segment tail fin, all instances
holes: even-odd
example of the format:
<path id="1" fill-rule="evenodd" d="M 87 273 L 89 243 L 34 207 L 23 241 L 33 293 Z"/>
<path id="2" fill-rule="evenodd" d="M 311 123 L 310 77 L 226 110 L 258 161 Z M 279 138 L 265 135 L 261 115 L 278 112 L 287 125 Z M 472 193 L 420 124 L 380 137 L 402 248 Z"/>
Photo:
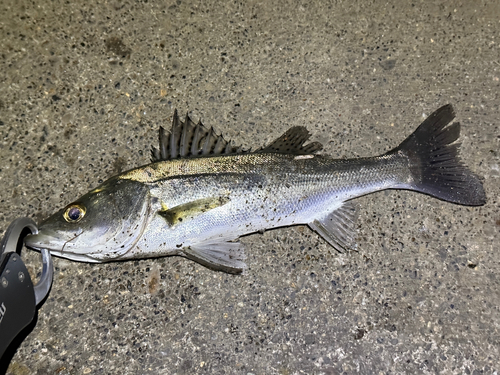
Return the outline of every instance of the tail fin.
<path id="1" fill-rule="evenodd" d="M 462 164 L 458 155 L 459 143 L 451 144 L 459 138 L 460 132 L 460 123 L 454 123 L 448 126 L 455 116 L 452 106 L 448 104 L 440 108 L 433 113 L 399 146 L 389 153 L 403 153 L 408 159 L 413 179 L 408 188 L 436 197 L 443 200 L 463 205 L 476 206 L 485 204 L 486 198 L 482 184 L 479 180 L 466 166 Z"/>

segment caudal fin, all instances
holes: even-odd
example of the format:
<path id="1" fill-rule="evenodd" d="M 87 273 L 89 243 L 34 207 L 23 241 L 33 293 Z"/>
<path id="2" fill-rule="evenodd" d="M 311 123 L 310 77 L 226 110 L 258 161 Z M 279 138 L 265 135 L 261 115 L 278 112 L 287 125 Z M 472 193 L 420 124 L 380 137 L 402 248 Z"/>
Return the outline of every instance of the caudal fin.
<path id="1" fill-rule="evenodd" d="M 412 180 L 408 188 L 451 202 L 463 205 L 477 206 L 485 204 L 486 198 L 482 184 L 479 180 L 460 160 L 458 153 L 459 143 L 454 143 L 460 136 L 460 123 L 449 124 L 455 117 L 453 107 L 449 104 L 440 108 L 433 113 L 399 146 L 389 153 L 401 153 L 407 156 L 409 161 Z"/>

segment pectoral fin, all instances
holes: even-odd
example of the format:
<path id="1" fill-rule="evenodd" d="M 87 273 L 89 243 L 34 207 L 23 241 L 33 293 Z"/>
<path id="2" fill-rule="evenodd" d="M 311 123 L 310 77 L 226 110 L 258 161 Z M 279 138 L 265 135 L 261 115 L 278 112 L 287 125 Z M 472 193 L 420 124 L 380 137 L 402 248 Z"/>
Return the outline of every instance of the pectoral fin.
<path id="1" fill-rule="evenodd" d="M 219 243 L 215 242 L 192 245 L 187 248 L 184 248 L 180 254 L 205 266 L 211 269 L 234 274 L 241 274 L 245 271 L 247 266 L 244 262 L 245 257 L 243 245 L 239 242 L 228 242 L 224 241 Z"/>
<path id="2" fill-rule="evenodd" d="M 356 213 L 355 205 L 351 202 L 346 202 L 340 207 L 324 217 L 315 220 L 309 224 L 309 227 L 314 230 L 333 246 L 337 251 L 342 252 L 352 249 L 355 249 L 356 231 L 355 227 Z"/>
<path id="3" fill-rule="evenodd" d="M 227 203 L 230 199 L 227 197 L 220 196 L 222 197 L 213 197 L 205 198 L 197 200 L 176 206 L 172 208 L 163 210 L 158 212 L 159 216 L 160 215 L 172 226 L 193 218 L 208 211 L 221 206 Z"/>

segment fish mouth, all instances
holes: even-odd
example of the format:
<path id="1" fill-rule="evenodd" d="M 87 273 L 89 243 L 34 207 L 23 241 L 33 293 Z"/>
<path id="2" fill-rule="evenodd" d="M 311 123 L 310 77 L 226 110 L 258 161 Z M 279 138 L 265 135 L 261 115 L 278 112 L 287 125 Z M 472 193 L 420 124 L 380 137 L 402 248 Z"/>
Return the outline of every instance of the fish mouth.
<path id="1" fill-rule="evenodd" d="M 49 250 L 51 252 L 61 251 L 65 245 L 67 241 L 58 238 L 55 234 L 47 233 L 40 233 L 26 236 L 24 242 L 27 247 L 39 251 L 43 249 Z"/>
<path id="2" fill-rule="evenodd" d="M 86 254 L 81 254 L 67 251 L 67 245 L 78 236 L 76 236 L 67 240 L 61 239 L 56 236 L 56 233 L 39 233 L 35 235 L 29 235 L 25 237 L 25 247 L 38 251 L 44 250 L 44 249 L 49 251 L 51 255 L 75 261 L 94 263 L 101 262 L 103 260 L 99 260 Z"/>

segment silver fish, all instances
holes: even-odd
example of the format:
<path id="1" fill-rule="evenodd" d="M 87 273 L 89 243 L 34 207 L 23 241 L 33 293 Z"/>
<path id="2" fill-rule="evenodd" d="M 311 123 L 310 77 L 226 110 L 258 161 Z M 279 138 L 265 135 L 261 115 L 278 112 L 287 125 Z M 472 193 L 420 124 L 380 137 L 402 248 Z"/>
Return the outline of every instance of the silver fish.
<path id="1" fill-rule="evenodd" d="M 237 240 L 240 236 L 266 229 L 301 224 L 306 224 L 340 252 L 355 247 L 355 198 L 384 189 L 406 189 L 421 192 L 449 202 L 469 206 L 483 205 L 486 199 L 482 184 L 459 160 L 457 140 L 460 132 L 460 123 L 450 124 L 454 117 L 452 105 L 445 105 L 429 116 L 401 145 L 381 156 L 340 160 L 316 153 L 323 147 L 318 143 L 306 143 L 310 135 L 304 127 L 293 127 L 267 147 L 251 152 L 234 147 L 211 129 L 205 128 L 201 123 L 195 124 L 188 117 L 182 122 L 175 111 L 170 135 L 160 128 L 160 148 L 152 150 L 152 163 L 117 175 L 59 211 L 40 224 L 38 234 L 26 238 L 26 246 L 35 249 L 48 249 L 55 255 L 77 261 L 98 262 L 176 255 L 181 255 L 214 269 L 239 274 L 245 270 L 243 245 Z"/>

